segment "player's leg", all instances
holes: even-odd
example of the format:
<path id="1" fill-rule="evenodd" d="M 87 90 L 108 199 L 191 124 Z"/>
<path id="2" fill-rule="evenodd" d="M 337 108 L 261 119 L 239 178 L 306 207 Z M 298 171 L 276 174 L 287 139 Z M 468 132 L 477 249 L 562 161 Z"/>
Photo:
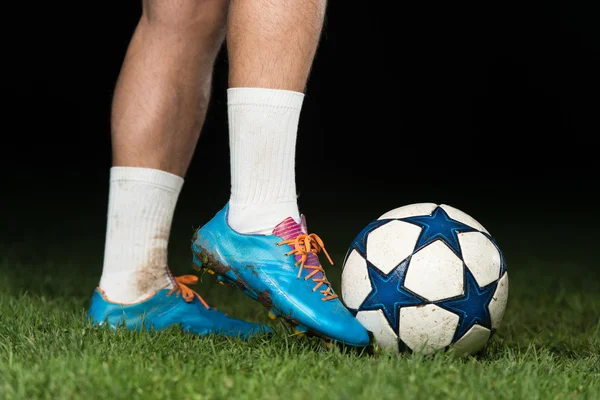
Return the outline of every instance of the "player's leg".
<path id="1" fill-rule="evenodd" d="M 229 73 L 228 105 L 231 160 L 231 196 L 227 206 L 198 231 L 193 247 L 196 265 L 216 272 L 220 278 L 237 286 L 270 309 L 272 317 L 281 316 L 292 322 L 300 332 L 307 331 L 353 345 L 365 345 L 369 343 L 368 333 L 340 302 L 327 280 L 316 254 L 325 248 L 317 235 L 308 235 L 303 217 L 299 213 L 296 195 L 295 168 L 296 137 L 305 88 L 322 30 L 326 5 L 325 0 L 298 0 L 282 1 L 260 0 L 231 0 L 229 11 L 227 41 L 230 68 Z"/>
<path id="2" fill-rule="evenodd" d="M 143 13 L 127 51 L 117 83 L 113 100 L 112 125 L 113 166 L 111 173 L 109 209 L 104 266 L 101 285 L 108 297 L 120 302 L 132 302 L 140 300 L 154 291 L 171 285 L 167 270 L 167 247 L 173 214 L 181 186 L 201 129 L 209 99 L 213 63 L 223 39 L 226 14 L 226 1 L 219 0 L 203 1 L 192 0 L 188 1 L 149 0 L 144 2 Z"/>
<path id="3" fill-rule="evenodd" d="M 193 154 L 204 120 L 209 100 L 214 62 L 224 39 L 226 23 L 227 0 L 143 0 L 143 12 L 127 51 L 117 83 L 113 100 L 112 127 L 113 165 L 149 168 L 165 171 L 180 177 L 184 176 Z"/>
<path id="4" fill-rule="evenodd" d="M 228 100 L 231 158 L 231 196 L 229 204 L 229 221 L 233 228 L 241 232 L 270 234 L 274 227 L 285 218 L 291 216 L 295 221 L 300 222 L 296 193 L 295 170 L 295 155 L 296 137 L 305 88 L 320 37 L 325 13 L 326 1 L 320 0 L 275 2 L 267 0 L 233 0 L 230 7 L 227 40 L 228 53 L 230 62 Z"/>
<path id="5" fill-rule="evenodd" d="M 213 65 L 225 35 L 227 0 L 145 0 L 143 4 L 143 12 L 126 54 L 115 91 L 112 112 L 113 169 L 111 169 L 106 240 L 102 275 L 89 312 L 98 323 L 107 319 L 111 325 L 117 325 L 125 314 L 127 326 L 137 327 L 144 313 L 148 325 L 159 328 L 176 323 L 198 333 L 213 331 L 246 333 L 253 328 L 250 324 L 230 319 L 208 307 L 205 302 L 186 285 L 195 282 L 196 276 L 173 277 L 168 269 L 167 250 L 172 220 L 181 187 L 203 123 L 209 100 Z"/>

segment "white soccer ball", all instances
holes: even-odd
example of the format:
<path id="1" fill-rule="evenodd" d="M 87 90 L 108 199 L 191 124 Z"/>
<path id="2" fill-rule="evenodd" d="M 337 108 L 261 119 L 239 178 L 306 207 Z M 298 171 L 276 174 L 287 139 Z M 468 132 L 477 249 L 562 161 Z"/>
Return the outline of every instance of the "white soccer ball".
<path id="1" fill-rule="evenodd" d="M 383 349 L 429 353 L 444 349 L 452 349 L 459 355 L 474 354 L 483 349 L 501 322 L 506 308 L 508 293 L 508 279 L 505 260 L 497 244 L 488 231 L 471 216 L 447 204 L 419 203 L 396 208 L 384 214 L 366 226 L 353 241 L 344 260 L 341 282 L 342 299 L 344 304 L 373 335 L 378 346 Z"/>

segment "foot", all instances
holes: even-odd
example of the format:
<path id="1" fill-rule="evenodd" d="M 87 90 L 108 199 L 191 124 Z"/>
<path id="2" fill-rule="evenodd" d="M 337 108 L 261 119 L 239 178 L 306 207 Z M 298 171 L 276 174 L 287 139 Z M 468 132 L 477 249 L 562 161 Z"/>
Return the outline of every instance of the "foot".
<path id="1" fill-rule="evenodd" d="M 260 302 L 268 309 L 270 318 L 283 317 L 294 326 L 299 334 L 310 333 L 351 346 L 366 346 L 371 342 L 367 330 L 352 315 L 338 298 L 326 277 L 317 255 L 322 250 L 328 256 L 319 237 L 314 234 L 307 234 L 305 223 L 298 224 L 291 218 L 287 218 L 274 229 L 272 235 L 248 235 L 239 233 L 231 229 L 227 222 L 228 206 L 225 206 L 214 218 L 196 232 L 192 246 L 194 267 L 218 274 L 218 279 L 221 283 L 234 285 L 252 298 Z"/>
<path id="2" fill-rule="evenodd" d="M 130 304 L 115 303 L 106 298 L 102 290 L 98 287 L 94 292 L 88 314 L 94 324 L 99 325 L 107 324 L 112 328 L 124 327 L 133 330 L 145 328 L 159 330 L 168 328 L 172 326 L 179 326 L 186 332 L 201 335 L 213 334 L 248 339 L 258 334 L 273 332 L 268 326 L 246 322 L 232 318 L 223 313 L 211 307 L 194 291 L 185 285 L 195 284 L 199 278 L 191 274 L 173 278 L 177 285 L 172 289 L 162 289 L 141 302 Z"/>

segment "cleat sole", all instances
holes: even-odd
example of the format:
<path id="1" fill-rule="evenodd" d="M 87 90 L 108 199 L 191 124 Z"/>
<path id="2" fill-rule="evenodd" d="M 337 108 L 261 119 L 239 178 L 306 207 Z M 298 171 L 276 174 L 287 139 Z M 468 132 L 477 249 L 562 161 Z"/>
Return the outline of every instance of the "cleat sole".
<path id="1" fill-rule="evenodd" d="M 228 266 L 224 265 L 208 256 L 203 249 L 193 245 L 193 261 L 192 265 L 195 270 L 200 271 L 205 270 L 210 273 L 217 275 L 217 279 L 220 285 L 230 285 L 239 289 L 249 297 L 259 302 L 269 310 L 268 316 L 271 320 L 275 320 L 280 317 L 290 326 L 294 329 L 294 332 L 298 331 L 298 337 L 318 337 L 324 340 L 328 350 L 336 340 L 326 336 L 319 332 L 298 324 L 298 322 L 284 315 L 280 316 L 275 310 L 271 309 L 272 305 L 262 301 L 260 297 L 242 281 L 238 278 L 236 273 Z"/>

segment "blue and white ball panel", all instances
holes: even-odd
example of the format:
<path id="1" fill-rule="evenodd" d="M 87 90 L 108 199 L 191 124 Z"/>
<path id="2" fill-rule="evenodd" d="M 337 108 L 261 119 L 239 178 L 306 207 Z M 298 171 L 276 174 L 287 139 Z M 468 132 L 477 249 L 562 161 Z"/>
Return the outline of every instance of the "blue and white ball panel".
<path id="1" fill-rule="evenodd" d="M 451 344 L 456 329 L 459 321 L 459 316 L 449 311 L 443 309 L 433 304 L 428 304 L 423 306 L 403 307 L 400 312 L 399 337 L 405 345 L 413 351 L 427 354 L 445 348 Z"/>
<path id="2" fill-rule="evenodd" d="M 406 205 L 389 211 L 382 215 L 378 218 L 379 220 L 386 219 L 398 219 L 415 216 L 424 215 L 430 215 L 433 211 L 438 205 L 434 203 L 418 203 L 416 204 Z"/>
<path id="3" fill-rule="evenodd" d="M 458 237 L 464 262 L 474 276 L 479 286 L 483 287 L 497 280 L 500 274 L 502 260 L 497 247 L 487 236 L 479 232 L 467 232 L 465 233 L 459 233 Z"/>
<path id="4" fill-rule="evenodd" d="M 489 234 L 489 233 L 482 224 L 481 224 L 472 217 L 464 212 L 451 206 L 445 204 L 441 204 L 440 207 L 447 213 L 449 217 L 457 221 L 461 222 L 474 228 L 478 230 Z"/>
<path id="5" fill-rule="evenodd" d="M 491 331 L 483 326 L 475 324 L 464 335 L 451 346 L 452 351 L 457 355 L 467 355 L 476 353 L 486 345 L 491 335 Z"/>
<path id="6" fill-rule="evenodd" d="M 446 245 L 440 241 L 435 241 L 418 251 L 411 257 L 405 278 L 404 285 L 407 289 L 420 296 L 430 301 L 435 301 L 462 295 L 464 293 L 463 284 L 464 276 L 463 267 L 463 263 L 457 255 Z"/>
<path id="7" fill-rule="evenodd" d="M 359 311 L 356 316 L 357 320 L 362 323 L 365 328 L 373 333 L 377 343 L 380 348 L 397 352 L 399 350 L 398 335 L 390 326 L 382 310 L 369 310 L 365 311 Z"/>
<path id="8" fill-rule="evenodd" d="M 342 296 L 345 306 L 354 309 L 358 309 L 372 290 L 367 269 L 367 262 L 359 253 L 356 249 L 353 249 L 346 259 L 342 273 L 342 281 L 345 283 L 342 286 Z"/>
<path id="9" fill-rule="evenodd" d="M 490 314 L 492 329 L 497 329 L 500 325 L 502 321 L 506 307 L 508 298 L 508 292 L 509 286 L 508 275 L 506 271 L 498 282 L 496 290 L 490 303 L 488 307 Z"/>
<path id="10" fill-rule="evenodd" d="M 413 253 L 416 244 L 421 231 L 421 227 L 402 221 L 392 220 L 377 228 L 369 233 L 366 248 L 366 253 L 370 262 L 381 271 L 385 274 L 387 274 L 400 264 L 404 260 Z"/>

